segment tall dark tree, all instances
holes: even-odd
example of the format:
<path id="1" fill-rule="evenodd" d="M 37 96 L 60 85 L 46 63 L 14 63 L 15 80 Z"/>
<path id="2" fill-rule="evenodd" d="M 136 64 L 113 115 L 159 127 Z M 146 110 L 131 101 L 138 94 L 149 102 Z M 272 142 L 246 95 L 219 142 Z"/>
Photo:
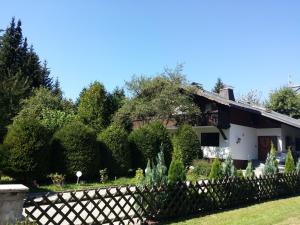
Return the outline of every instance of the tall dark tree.
<path id="1" fill-rule="evenodd" d="M 10 24 L 4 32 L 0 40 L 0 142 L 6 131 L 6 126 L 11 122 L 11 118 L 16 115 L 20 108 L 20 100 L 25 98 L 31 95 L 33 89 L 40 87 L 52 88 L 52 81 L 49 75 L 50 73 L 46 64 L 42 64 L 38 56 L 35 52 L 32 46 L 28 47 L 27 39 L 23 37 L 21 25 L 21 21 L 20 20 L 16 22 L 13 17 Z"/>
<path id="2" fill-rule="evenodd" d="M 225 85 L 221 79 L 222 78 L 218 78 L 216 83 L 213 89 L 211 90 L 216 93 L 220 93 L 220 90 L 225 87 Z"/>

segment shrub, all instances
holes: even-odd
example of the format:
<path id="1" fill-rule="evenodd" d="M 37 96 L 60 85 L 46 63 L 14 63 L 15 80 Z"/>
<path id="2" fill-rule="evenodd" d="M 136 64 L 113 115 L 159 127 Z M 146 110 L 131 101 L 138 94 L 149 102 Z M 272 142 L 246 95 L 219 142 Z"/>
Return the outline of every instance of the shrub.
<path id="1" fill-rule="evenodd" d="M 296 165 L 296 172 L 299 173 L 300 173 L 300 159 L 299 157 Z"/>
<path id="2" fill-rule="evenodd" d="M 135 184 L 139 185 L 140 184 L 143 182 L 144 178 L 144 174 L 142 169 L 140 168 L 138 168 L 135 172 L 135 176 L 134 178 Z"/>
<path id="3" fill-rule="evenodd" d="M 74 121 L 64 126 L 54 134 L 52 143 L 53 151 L 53 161 L 57 166 L 56 170 L 65 174 L 69 177 L 75 177 L 75 171 L 82 171 L 84 177 L 91 178 L 96 175 L 99 167 L 99 149 L 97 144 L 95 131 L 82 123 L 78 121 Z"/>
<path id="4" fill-rule="evenodd" d="M 102 183 L 106 183 L 109 179 L 108 175 L 108 171 L 107 168 L 105 168 L 99 171 L 100 179 L 101 184 Z"/>
<path id="5" fill-rule="evenodd" d="M 212 165 L 209 161 L 205 160 L 201 159 L 203 160 L 195 160 L 192 162 L 192 166 L 189 173 L 190 173 L 193 178 L 193 180 L 197 180 L 201 179 L 206 178 L 209 176 L 211 169 Z"/>
<path id="6" fill-rule="evenodd" d="M 129 136 L 129 141 L 134 154 L 135 155 L 134 168 L 145 168 L 146 164 L 147 164 L 147 160 L 154 161 L 157 154 L 161 151 L 163 151 L 165 157 L 167 168 L 170 163 L 171 158 L 172 146 L 170 138 L 169 133 L 165 127 L 161 123 L 157 122 L 153 122 L 140 128 L 133 130 Z"/>
<path id="7" fill-rule="evenodd" d="M 285 162 L 285 173 L 294 172 L 296 168 L 295 169 L 295 165 L 291 150 L 289 147 Z"/>
<path id="8" fill-rule="evenodd" d="M 276 159 L 276 149 L 273 143 L 271 143 L 271 151 L 268 153 L 264 168 L 263 169 L 263 175 L 269 175 L 278 173 L 278 163 Z"/>
<path id="9" fill-rule="evenodd" d="M 107 165 L 108 168 L 112 175 L 116 176 L 120 176 L 127 175 L 129 170 L 131 167 L 131 152 L 129 146 L 128 139 L 128 135 L 125 129 L 115 125 L 112 125 L 107 128 L 102 132 L 98 135 L 98 139 L 102 144 L 108 154 L 109 158 L 110 159 L 105 159 L 110 161 L 109 165 Z"/>
<path id="10" fill-rule="evenodd" d="M 174 136 L 172 140 L 174 151 L 174 156 L 179 159 L 183 162 L 185 166 L 190 166 L 193 160 L 198 158 L 202 158 L 203 156 L 199 139 L 197 135 L 193 129 L 192 126 L 185 124 L 187 125 L 182 125 L 178 130 Z"/>
<path id="11" fill-rule="evenodd" d="M 168 182 L 171 184 L 178 183 L 176 182 L 181 182 L 186 180 L 186 173 L 185 168 L 183 162 L 179 159 L 173 158 L 173 160 L 171 162 L 170 167 L 168 173 Z"/>
<path id="12" fill-rule="evenodd" d="M 50 174 L 46 177 L 50 178 L 53 184 L 61 187 L 64 185 L 65 175 L 56 173 L 51 173 L 53 174 Z"/>
<path id="13" fill-rule="evenodd" d="M 31 181 L 35 179 L 39 179 L 44 178 L 49 170 L 49 163 L 50 159 L 49 150 L 49 136 L 47 129 L 39 123 L 39 121 L 33 118 L 20 118 L 16 121 L 10 127 L 7 136 L 5 137 L 4 144 L 6 151 L 8 151 L 8 166 L 12 176 L 20 180 L 24 180 L 27 182 Z"/>
<path id="14" fill-rule="evenodd" d="M 229 155 L 222 164 L 222 173 L 221 171 L 222 175 L 222 176 L 229 177 L 231 177 L 236 176 L 236 172 L 237 172 L 235 167 L 233 163 L 233 161 L 230 155 Z"/>
<path id="15" fill-rule="evenodd" d="M 142 185 L 151 187 L 152 186 L 156 186 L 154 185 L 161 186 L 167 184 L 167 168 L 165 165 L 164 154 L 162 151 L 157 154 L 156 163 L 156 164 L 151 165 L 151 163 L 149 159 L 145 171 L 145 177 L 143 180 L 143 181 Z"/>
<path id="16" fill-rule="evenodd" d="M 218 157 L 214 159 L 212 165 L 211 170 L 209 176 L 210 179 L 214 179 L 219 178 L 222 176 L 222 171 L 220 159 Z"/>
<path id="17" fill-rule="evenodd" d="M 245 177 L 253 177 L 254 175 L 252 163 L 253 162 L 249 161 L 248 162 L 245 172 Z"/>

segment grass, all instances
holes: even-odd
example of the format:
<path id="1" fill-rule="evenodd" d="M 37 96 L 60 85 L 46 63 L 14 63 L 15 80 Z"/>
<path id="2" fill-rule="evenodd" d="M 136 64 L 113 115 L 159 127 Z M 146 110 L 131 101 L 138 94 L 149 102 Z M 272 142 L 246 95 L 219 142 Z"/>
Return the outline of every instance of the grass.
<path id="1" fill-rule="evenodd" d="M 105 183 L 99 183 L 93 182 L 95 183 L 75 184 L 77 183 L 66 184 L 62 187 L 60 187 L 56 185 L 50 184 L 52 185 L 42 185 L 38 187 L 40 188 L 30 188 L 30 192 L 56 192 L 60 191 L 77 190 L 87 189 L 96 188 L 106 187 L 111 186 L 126 185 L 131 184 L 135 184 L 135 182 L 134 178 L 127 178 L 123 177 L 115 180 L 112 180 Z"/>
<path id="2" fill-rule="evenodd" d="M 195 225 L 193 224 L 202 225 L 296 225 L 300 224 L 300 197 L 294 197 L 290 198 L 272 201 L 267 202 L 247 207 L 213 214 L 193 219 L 181 220 L 182 221 L 164 223 L 164 224 L 175 225 Z"/>

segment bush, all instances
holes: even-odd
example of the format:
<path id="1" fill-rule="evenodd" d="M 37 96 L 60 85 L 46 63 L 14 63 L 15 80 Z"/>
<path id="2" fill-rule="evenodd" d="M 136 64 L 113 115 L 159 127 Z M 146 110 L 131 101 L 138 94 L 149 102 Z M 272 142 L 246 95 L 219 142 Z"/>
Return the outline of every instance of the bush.
<path id="1" fill-rule="evenodd" d="M 192 126 L 188 125 L 182 125 L 178 130 L 174 136 L 172 140 L 174 151 L 174 156 L 179 159 L 183 162 L 185 166 L 187 166 L 191 165 L 192 161 L 195 159 L 202 158 L 203 156 L 199 139 L 197 135 L 193 129 Z"/>
<path id="2" fill-rule="evenodd" d="M 20 180 L 24 180 L 27 182 L 37 179 L 45 178 L 45 174 L 49 171 L 49 163 L 50 159 L 49 150 L 49 134 L 46 128 L 39 123 L 39 121 L 33 118 L 19 118 L 19 120 L 14 122 L 12 126 L 10 127 L 7 135 L 4 141 L 4 146 L 8 154 L 8 166 L 11 173 L 7 173 Z"/>
<path id="3" fill-rule="evenodd" d="M 117 176 L 123 176 L 128 174 L 128 172 L 132 165 L 131 161 L 131 152 L 129 146 L 128 139 L 128 135 L 125 129 L 115 125 L 111 125 L 98 135 L 98 139 L 106 150 L 108 154 L 108 159 L 105 160 L 110 162 L 107 166 L 112 175 Z"/>
<path id="4" fill-rule="evenodd" d="M 82 171 L 84 177 L 91 178 L 95 176 L 99 170 L 97 169 L 100 167 L 99 162 L 99 148 L 96 140 L 96 136 L 95 131 L 82 123 L 78 121 L 74 121 L 64 126 L 54 134 L 52 143 L 53 153 L 53 161 L 56 165 L 55 170 L 65 174 L 69 177 L 75 178 L 76 171 Z"/>
<path id="5" fill-rule="evenodd" d="M 139 185 L 140 184 L 143 182 L 144 178 L 144 174 L 142 169 L 140 168 L 138 168 L 135 172 L 135 176 L 134 178 L 135 184 Z"/>
<path id="6" fill-rule="evenodd" d="M 106 183 L 109 179 L 108 175 L 108 171 L 107 168 L 105 168 L 99 171 L 100 179 L 101 184 L 102 183 Z"/>
<path id="7" fill-rule="evenodd" d="M 220 159 L 218 157 L 214 159 L 212 165 L 211 170 L 209 176 L 210 179 L 214 179 L 219 178 L 222 176 L 222 172 Z"/>
<path id="8" fill-rule="evenodd" d="M 248 162 L 245 172 L 245 177 L 253 177 L 254 175 L 252 163 L 253 162 L 249 161 Z"/>
<path id="9" fill-rule="evenodd" d="M 168 182 L 172 184 L 179 182 L 182 182 L 186 180 L 186 173 L 185 168 L 183 162 L 178 159 L 174 158 L 173 159 L 171 162 L 170 167 L 168 173 Z"/>
<path id="10" fill-rule="evenodd" d="M 276 147 L 275 149 L 273 142 L 271 145 L 271 149 L 267 156 L 267 157 L 264 168 L 263 169 L 263 175 L 270 175 L 278 173 L 278 163 L 276 159 Z"/>
<path id="11" fill-rule="evenodd" d="M 170 138 L 169 133 L 165 127 L 161 123 L 157 122 L 153 122 L 140 128 L 133 130 L 129 136 L 129 141 L 135 157 L 134 168 L 146 168 L 147 160 L 154 161 L 157 154 L 161 151 L 163 151 L 165 158 L 166 165 L 169 166 L 171 159 L 172 146 Z"/>
<path id="12" fill-rule="evenodd" d="M 212 165 L 209 161 L 205 160 L 201 159 L 203 160 L 195 160 L 192 162 L 192 166 L 189 171 L 189 175 L 190 174 L 193 181 L 196 181 L 201 179 L 206 178 L 209 176 L 211 169 Z"/>
<path id="13" fill-rule="evenodd" d="M 56 173 L 51 173 L 53 174 L 50 174 L 46 177 L 50 178 L 53 184 L 61 187 L 64 185 L 65 175 Z"/>
<path id="14" fill-rule="evenodd" d="M 295 165 L 291 150 L 289 147 L 285 162 L 285 173 L 294 172 L 296 168 L 295 169 Z"/>
<path id="15" fill-rule="evenodd" d="M 233 161 L 230 155 L 229 155 L 222 164 L 222 176 L 228 177 L 232 177 L 237 175 L 235 165 L 234 167 Z"/>

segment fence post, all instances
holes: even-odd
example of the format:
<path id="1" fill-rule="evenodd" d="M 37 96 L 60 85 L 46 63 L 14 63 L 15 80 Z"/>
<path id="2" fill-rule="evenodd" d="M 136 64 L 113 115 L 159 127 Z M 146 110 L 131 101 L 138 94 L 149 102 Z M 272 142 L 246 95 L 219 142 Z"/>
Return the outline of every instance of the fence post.
<path id="1" fill-rule="evenodd" d="M 28 191 L 27 187 L 21 184 L 9 184 L 7 185 L 0 185 L 0 225 L 5 225 L 10 223 L 14 223 L 18 220 L 22 220 L 22 214 L 24 199 Z"/>

